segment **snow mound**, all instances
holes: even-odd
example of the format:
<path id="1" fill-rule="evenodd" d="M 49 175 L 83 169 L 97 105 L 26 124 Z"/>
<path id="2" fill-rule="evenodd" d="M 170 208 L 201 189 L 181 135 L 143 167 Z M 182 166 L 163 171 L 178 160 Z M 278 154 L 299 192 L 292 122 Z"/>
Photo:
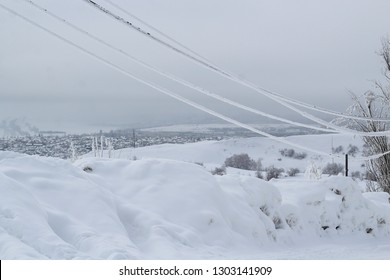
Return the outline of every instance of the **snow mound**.
<path id="1" fill-rule="evenodd" d="M 362 194 L 359 186 L 352 179 L 341 177 L 331 177 L 318 181 L 301 179 L 266 182 L 257 178 L 245 175 L 214 176 L 202 166 L 177 160 L 161 159 L 124 160 L 120 159 L 84 158 L 74 163 L 58 159 L 0 152 L 0 259 L 161 259 L 219 258 L 260 258 L 262 254 L 284 246 L 299 246 L 310 240 L 316 244 L 345 236 L 366 240 L 386 240 L 390 235 L 390 207 L 388 194 Z"/>

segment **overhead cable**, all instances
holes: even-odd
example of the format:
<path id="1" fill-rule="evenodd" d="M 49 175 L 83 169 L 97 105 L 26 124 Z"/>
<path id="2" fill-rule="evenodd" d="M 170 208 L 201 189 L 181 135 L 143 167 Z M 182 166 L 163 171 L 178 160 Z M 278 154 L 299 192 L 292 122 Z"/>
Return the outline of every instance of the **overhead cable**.
<path id="1" fill-rule="evenodd" d="M 207 61 L 207 59 L 198 53 L 191 49 L 187 47 L 167 34 L 158 29 L 145 21 L 135 15 L 124 9 L 117 4 L 110 0 L 103 0 L 108 3 L 112 6 L 133 18 L 158 34 L 164 37 L 177 45 L 191 53 L 200 58 L 206 61 Z"/>
<path id="2" fill-rule="evenodd" d="M 164 46 L 169 48 L 190 60 L 219 74 L 233 81 L 264 95 L 278 103 L 313 121 L 323 125 L 323 122 L 319 122 L 319 119 L 308 113 L 297 109 L 296 107 L 290 105 L 290 103 L 299 106 L 313 110 L 349 119 L 376 121 L 390 122 L 390 119 L 374 118 L 368 118 L 340 113 L 318 107 L 286 97 L 282 95 L 260 87 L 250 82 L 239 77 L 239 76 L 221 68 L 210 62 L 209 60 L 189 54 L 182 50 L 160 39 L 148 32 L 112 12 L 101 5 L 91 0 L 81 0 L 86 2 L 99 10 L 131 28 Z M 191 50 L 192 54 L 196 54 L 197 53 Z M 120 7 L 117 4 L 116 7 Z M 186 47 L 184 48 L 188 49 L 190 48 Z"/>
<path id="3" fill-rule="evenodd" d="M 166 95 L 202 111 L 228 122 L 247 129 L 255 133 L 286 144 L 292 146 L 318 154 L 326 156 L 335 157 L 340 157 L 337 155 L 333 155 L 320 151 L 313 149 L 288 141 L 283 138 L 278 137 L 259 130 L 250 126 L 230 118 L 207 108 L 203 106 L 178 95 L 168 90 L 157 85 L 152 82 L 146 81 L 128 72 L 128 71 L 104 58 L 101 57 L 83 47 L 60 35 L 52 31 L 28 18 L 9 8 L 0 3 L 0 7 L 12 14 L 18 17 L 32 25 L 40 29 L 62 41 L 67 44 L 79 50 L 98 61 L 123 74 Z"/>
<path id="4" fill-rule="evenodd" d="M 330 125 L 332 129 L 315 126 L 293 121 L 270 114 L 250 107 L 221 96 L 187 81 L 171 74 L 158 69 L 138 59 L 126 52 L 108 43 L 102 39 L 95 36 L 75 25 L 63 18 L 51 12 L 47 9 L 35 3 L 31 0 L 22 0 L 32 5 L 36 8 L 67 25 L 79 32 L 110 48 L 132 60 L 134 62 L 169 79 L 197 91 L 210 97 L 225 103 L 258 115 L 290 124 L 315 130 L 333 133 L 343 133 L 352 135 L 369 136 L 378 136 L 389 135 L 390 133 L 386 131 L 372 132 L 371 133 L 358 131 L 345 128 L 342 130 L 337 126 L 330 124 L 319 119 L 319 122 L 326 127 Z"/>
<path id="5" fill-rule="evenodd" d="M 69 45 L 79 50 L 98 61 L 123 74 L 126 76 L 131 78 L 164 94 L 195 108 L 228 122 L 249 130 L 255 133 L 285 144 L 291 146 L 317 154 L 334 158 L 341 158 L 343 156 L 331 154 L 288 141 L 283 137 L 278 137 L 262 131 L 233 119 L 194 102 L 170 91 L 149 81 L 146 81 L 132 74 L 121 67 L 98 55 L 62 36 L 37 23 L 32 20 L 9 8 L 0 3 L 1 8 L 16 16 L 34 26 L 42 30 Z M 387 152 L 370 156 L 370 159 L 377 158 L 390 153 L 388 150 Z"/>
<path id="6" fill-rule="evenodd" d="M 243 85 L 248 86 L 256 90 L 257 86 L 248 82 L 244 83 L 240 78 L 235 77 L 235 76 L 208 63 L 185 52 L 158 38 L 153 35 L 121 17 L 117 15 L 93 1 L 89 0 L 81 0 L 95 7 L 100 11 L 110 16 L 129 27 L 149 37 L 150 38 L 184 56 L 192 61 L 194 61 L 222 75 Z M 334 124 L 323 120 L 304 111 L 300 110 L 288 103 L 273 96 L 273 93 L 263 89 L 261 89 L 265 95 L 280 104 L 296 112 L 302 116 L 326 127 L 327 128 L 333 129 L 341 133 L 352 134 L 363 136 L 380 136 L 389 135 L 390 131 L 369 132 L 371 133 L 354 130 L 347 128 L 338 126 Z M 366 120 L 368 118 L 360 117 L 355 117 L 358 118 L 362 118 Z"/>
<path id="7" fill-rule="evenodd" d="M 381 121 L 390 122 L 390 119 L 384 118 L 368 118 L 351 115 L 344 113 L 334 111 L 329 109 L 314 105 L 310 104 L 294 99 L 292 99 L 283 95 L 274 92 L 272 93 L 288 102 L 290 102 L 294 104 L 308 109 L 313 110 L 331 115 L 345 118 L 349 118 L 363 120 L 377 121 Z M 211 64 L 215 64 L 208 59 L 191 49 L 160 30 L 127 10 L 110 0 L 102 0 L 108 3 L 112 6 L 141 23 L 163 37 L 164 37 L 179 46 Z"/>
<path id="8" fill-rule="evenodd" d="M 68 26 L 77 31 L 111 49 L 125 56 L 132 61 L 173 81 L 181 84 L 187 87 L 195 90 L 203 94 L 215 99 L 244 110 L 249 112 L 282 122 L 301 127 L 303 127 L 319 131 L 334 133 L 341 133 L 333 129 L 330 129 L 311 125 L 293 121 L 264 112 L 239 103 L 231 100 L 227 98 L 221 96 L 181 78 L 157 68 L 131 55 L 127 52 L 114 46 L 111 44 L 81 28 L 71 23 L 65 19 L 59 16 L 45 8 L 37 4 L 31 0 L 20 0 L 26 2 L 30 4 L 36 8 Z"/>

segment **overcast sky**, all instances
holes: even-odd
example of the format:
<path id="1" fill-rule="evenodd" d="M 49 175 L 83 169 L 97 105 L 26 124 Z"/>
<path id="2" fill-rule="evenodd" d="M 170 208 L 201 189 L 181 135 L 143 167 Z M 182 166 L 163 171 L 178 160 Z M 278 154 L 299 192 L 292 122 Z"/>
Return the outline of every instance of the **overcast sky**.
<path id="1" fill-rule="evenodd" d="M 386 0 L 295 0 L 163 0 L 111 0 L 222 67 L 264 88 L 305 102 L 343 112 L 350 103 L 348 89 L 358 94 L 372 87 L 372 80 L 381 78 L 381 61 L 376 53 L 381 47 L 381 37 L 390 35 L 390 1 Z M 44 129 L 68 129 L 72 127 L 124 127 L 193 122 L 217 122 L 217 119 L 170 98 L 133 80 L 101 63 L 69 45 L 0 8 L 0 120 L 24 117 L 35 125 Z M 98 11 L 81 0 L 33 0 L 38 4 L 115 46 L 150 64 L 231 99 L 273 114 L 294 119 L 300 119 L 296 114 L 256 93 L 219 76 L 195 64 Z M 263 122 L 268 120 L 213 101 L 144 69 L 111 50 L 103 46 L 34 8 L 23 0 L 0 0 L 0 3 L 60 35 L 110 61 L 145 80 L 151 81 L 213 109 L 245 122 Z M 157 34 L 110 5 L 104 0 L 95 1 L 153 34 Z"/>

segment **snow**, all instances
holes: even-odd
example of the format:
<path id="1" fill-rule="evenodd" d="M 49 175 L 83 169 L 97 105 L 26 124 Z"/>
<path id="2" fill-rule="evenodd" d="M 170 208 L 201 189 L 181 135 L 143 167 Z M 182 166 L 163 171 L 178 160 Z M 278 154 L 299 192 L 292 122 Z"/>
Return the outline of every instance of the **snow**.
<path id="1" fill-rule="evenodd" d="M 235 154 L 246 153 L 255 160 L 261 159 L 264 167 L 273 166 L 286 169 L 293 168 L 299 168 L 301 172 L 305 171 L 310 162 L 314 161 L 319 168 L 323 167 L 328 163 L 334 162 L 344 164 L 344 154 L 336 154 L 337 158 L 326 157 L 294 148 L 297 153 L 307 153 L 307 157 L 302 160 L 284 157 L 280 154 L 280 150 L 285 149 L 291 149 L 291 147 L 285 144 L 261 137 L 253 137 L 251 138 L 236 138 L 220 141 L 206 141 L 182 145 L 172 144 L 165 144 L 145 147 L 141 147 L 136 149 L 129 148 L 115 151 L 114 157 L 118 158 L 131 159 L 135 157 L 139 159 L 146 158 L 157 158 L 170 159 L 196 163 L 202 163 L 210 168 L 222 165 L 226 158 Z M 294 143 L 312 148 L 331 155 L 332 147 L 332 142 L 334 148 L 341 146 L 347 151 L 349 144 L 356 145 L 360 151 L 357 156 L 361 155 L 363 142 L 360 138 L 357 139 L 351 136 L 327 134 L 323 135 L 290 136 L 285 138 Z M 363 171 L 361 165 L 363 162 L 359 161 L 355 161 L 353 156 L 349 156 L 349 166 L 350 172 L 357 171 Z"/>
<path id="2" fill-rule="evenodd" d="M 287 167 L 299 166 L 302 171 L 309 160 L 325 161 L 310 154 L 307 160 L 284 158 L 278 162 L 280 145 L 263 138 L 252 138 L 178 145 L 163 145 L 119 151 L 122 158 L 98 158 L 86 156 L 74 162 L 59 159 L 25 155 L 9 152 L 0 152 L 0 259 L 386 259 L 390 258 L 390 212 L 389 193 L 364 193 L 361 182 L 341 176 L 324 176 L 319 180 L 308 179 L 301 173 L 294 177 L 285 177 L 267 182 L 254 176 L 254 172 L 229 168 L 225 176 L 211 175 L 210 168 L 221 164 L 228 155 L 240 152 L 248 152 L 251 156 L 262 157 L 264 162 Z M 327 140 L 318 136 L 299 136 L 290 139 L 324 148 Z M 337 143 L 350 144 L 350 139 L 339 138 Z M 130 160 L 135 155 L 140 159 Z M 204 162 L 202 166 L 194 162 Z"/>

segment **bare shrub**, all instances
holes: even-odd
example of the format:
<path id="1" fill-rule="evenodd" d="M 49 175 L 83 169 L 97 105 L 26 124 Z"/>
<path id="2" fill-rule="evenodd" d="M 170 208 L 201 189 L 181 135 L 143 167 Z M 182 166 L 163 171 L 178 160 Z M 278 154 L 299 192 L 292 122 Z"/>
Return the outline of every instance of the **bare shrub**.
<path id="1" fill-rule="evenodd" d="M 297 168 L 289 168 L 291 169 L 287 170 L 287 175 L 291 177 L 297 176 L 295 175 L 297 174 L 301 171 Z"/>
<path id="2" fill-rule="evenodd" d="M 350 144 L 348 147 L 348 149 L 347 154 L 352 156 L 356 156 L 356 154 L 359 150 L 359 148 L 357 146 L 353 145 Z"/>
<path id="3" fill-rule="evenodd" d="M 362 175 L 361 175 L 360 171 L 354 171 L 351 173 L 351 177 L 355 179 L 362 179 Z"/>
<path id="4" fill-rule="evenodd" d="M 262 171 L 258 170 L 257 169 L 255 176 L 260 179 L 264 179 L 264 177 L 262 173 Z"/>
<path id="5" fill-rule="evenodd" d="M 293 149 L 283 149 L 279 151 L 282 156 L 297 159 L 302 159 L 306 158 L 307 154 L 304 152 L 298 153 Z"/>
<path id="6" fill-rule="evenodd" d="M 93 168 L 89 166 L 85 166 L 84 168 L 83 166 L 83 171 L 88 172 L 86 173 L 91 173 L 93 170 Z"/>
<path id="7" fill-rule="evenodd" d="M 284 149 L 279 151 L 281 155 L 285 157 L 289 157 L 292 158 L 294 156 L 295 152 L 295 150 L 293 149 Z"/>
<path id="8" fill-rule="evenodd" d="M 276 179 L 279 178 L 284 170 L 281 168 L 277 168 L 273 166 L 271 166 L 266 169 L 266 180 L 268 181 L 274 178 Z"/>
<path id="9" fill-rule="evenodd" d="M 307 157 L 307 153 L 303 152 L 299 153 L 294 153 L 296 154 L 292 157 L 295 159 L 301 160 Z"/>
<path id="10" fill-rule="evenodd" d="M 341 164 L 337 163 L 329 163 L 323 168 L 322 173 L 325 174 L 334 175 L 338 175 L 338 174 L 343 172 L 344 168 L 345 167 Z"/>
<path id="11" fill-rule="evenodd" d="M 225 160 L 225 166 L 230 167 L 247 170 L 256 170 L 257 166 L 256 162 L 248 156 L 249 155 L 244 153 L 242 154 L 235 154 Z"/>
<path id="12" fill-rule="evenodd" d="M 333 148 L 333 153 L 338 153 L 336 154 L 341 153 L 344 151 L 344 150 L 343 146 L 339 145 L 341 146 L 339 146 L 335 148 Z"/>
<path id="13" fill-rule="evenodd" d="M 221 176 L 226 175 L 226 169 L 225 165 L 220 166 L 222 167 L 217 167 L 213 170 L 211 172 L 212 175 L 219 175 Z"/>

